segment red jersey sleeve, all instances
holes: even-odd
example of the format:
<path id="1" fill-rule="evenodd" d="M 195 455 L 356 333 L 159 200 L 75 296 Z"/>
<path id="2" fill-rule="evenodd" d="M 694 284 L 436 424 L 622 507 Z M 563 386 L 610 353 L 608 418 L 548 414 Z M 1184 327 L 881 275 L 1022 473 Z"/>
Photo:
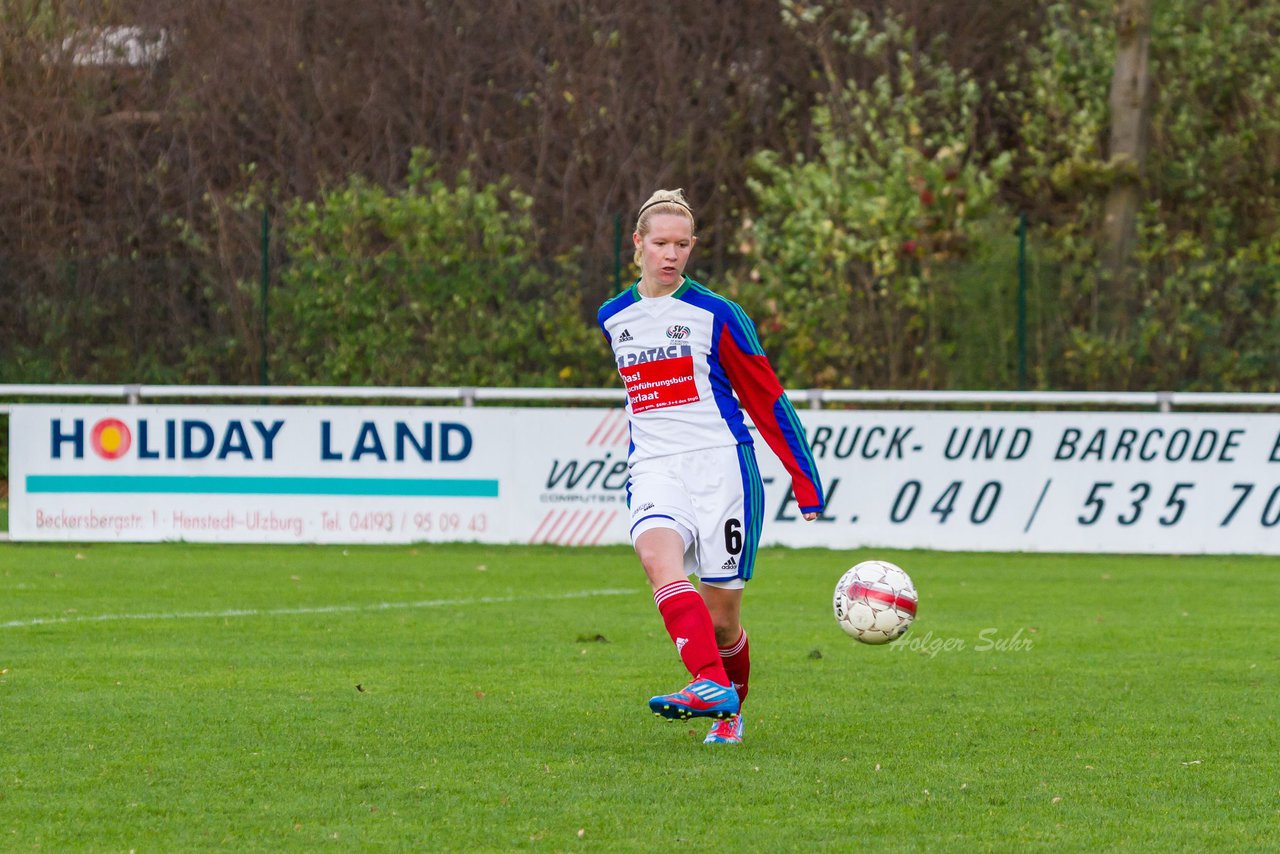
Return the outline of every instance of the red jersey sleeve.
<path id="1" fill-rule="evenodd" d="M 719 361 L 735 392 L 759 433 L 784 465 L 792 480 L 793 492 L 802 513 L 821 512 L 825 503 L 818 472 L 802 426 L 759 342 L 752 325 L 739 308 L 736 316 L 731 316 L 721 327 L 717 348 Z"/>

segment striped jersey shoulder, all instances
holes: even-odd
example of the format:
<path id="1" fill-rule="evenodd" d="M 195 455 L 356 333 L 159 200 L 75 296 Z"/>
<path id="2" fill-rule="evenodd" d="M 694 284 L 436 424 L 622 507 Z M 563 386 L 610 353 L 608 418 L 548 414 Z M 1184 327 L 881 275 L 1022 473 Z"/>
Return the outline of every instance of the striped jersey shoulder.
<path id="1" fill-rule="evenodd" d="M 737 303 L 713 291 L 700 283 L 687 278 L 677 297 L 712 313 L 720 320 L 728 325 L 738 346 L 745 352 L 752 355 L 762 355 L 764 351 L 757 334 L 755 326 L 746 313 Z"/>
<path id="2" fill-rule="evenodd" d="M 603 324 L 608 318 L 632 304 L 638 300 L 638 295 L 634 284 L 619 293 L 605 300 L 598 310 L 597 317 L 598 323 Z"/>

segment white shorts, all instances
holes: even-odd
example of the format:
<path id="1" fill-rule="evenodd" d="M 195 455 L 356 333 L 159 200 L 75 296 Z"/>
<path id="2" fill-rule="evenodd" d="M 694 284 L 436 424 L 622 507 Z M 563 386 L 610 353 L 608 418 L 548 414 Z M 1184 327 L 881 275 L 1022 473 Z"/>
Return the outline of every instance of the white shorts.
<path id="1" fill-rule="evenodd" d="M 741 588 L 753 574 L 764 515 L 764 493 L 752 445 L 740 444 L 644 460 L 631 468 L 628 489 L 632 543 L 642 532 L 655 528 L 670 528 L 681 534 L 686 545 L 685 573 L 697 576 L 701 582 L 730 589 Z"/>

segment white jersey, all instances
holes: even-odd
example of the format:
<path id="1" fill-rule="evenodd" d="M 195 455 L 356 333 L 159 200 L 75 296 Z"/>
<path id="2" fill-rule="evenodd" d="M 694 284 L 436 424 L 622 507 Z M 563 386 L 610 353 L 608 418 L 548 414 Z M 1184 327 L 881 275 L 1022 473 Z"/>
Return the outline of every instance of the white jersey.
<path id="1" fill-rule="evenodd" d="M 598 322 L 612 348 L 626 391 L 631 437 L 630 462 L 712 448 L 754 443 L 745 423 L 743 408 L 792 476 L 794 493 L 803 512 L 820 512 L 824 503 L 817 471 L 801 425 L 761 347 L 754 325 L 740 307 L 687 277 L 673 294 L 654 298 L 641 297 L 637 284 L 607 301 L 599 309 Z"/>

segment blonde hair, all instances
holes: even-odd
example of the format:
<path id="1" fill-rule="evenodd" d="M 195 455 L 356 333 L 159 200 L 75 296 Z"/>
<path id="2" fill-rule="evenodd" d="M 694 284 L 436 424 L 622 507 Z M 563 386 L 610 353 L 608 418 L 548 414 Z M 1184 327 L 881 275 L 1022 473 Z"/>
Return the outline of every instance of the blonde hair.
<path id="1" fill-rule="evenodd" d="M 673 190 L 661 189 L 654 192 L 638 211 L 635 231 L 643 238 L 649 233 L 651 217 L 658 214 L 672 214 L 685 216 L 689 220 L 691 234 L 695 230 L 696 224 L 693 212 L 684 195 L 682 187 Z M 641 252 L 637 249 L 634 255 L 634 263 L 641 265 Z"/>

